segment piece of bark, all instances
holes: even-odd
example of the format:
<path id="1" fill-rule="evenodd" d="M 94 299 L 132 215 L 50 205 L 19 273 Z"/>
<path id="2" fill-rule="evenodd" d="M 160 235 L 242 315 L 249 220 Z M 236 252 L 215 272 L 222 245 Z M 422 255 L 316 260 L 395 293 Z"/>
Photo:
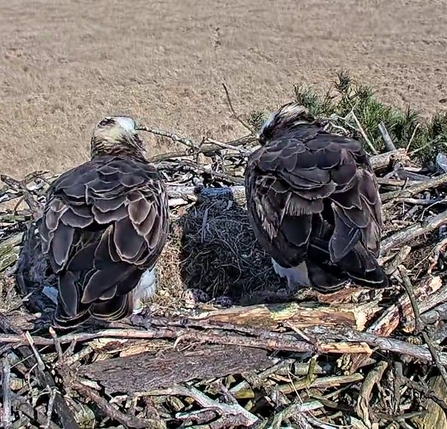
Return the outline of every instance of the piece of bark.
<path id="1" fill-rule="evenodd" d="M 254 370 L 264 370 L 273 364 L 265 350 L 232 346 L 203 346 L 191 351 L 178 352 L 172 349 L 166 351 L 161 354 L 154 354 L 144 353 L 123 358 L 118 358 L 101 361 L 82 367 L 79 373 L 82 377 L 87 377 L 100 383 L 109 392 L 123 392 L 130 393 L 143 392 L 153 389 L 167 388 L 173 385 L 195 379 L 219 378 L 231 374 L 245 373 Z"/>
<path id="2" fill-rule="evenodd" d="M 220 323 L 230 323 L 236 326 L 267 328 L 276 328 L 279 323 L 286 322 L 292 323 L 294 327 L 300 329 L 316 325 L 326 327 L 351 327 L 362 331 L 370 318 L 378 309 L 377 302 L 364 303 L 366 304 L 346 304 L 330 307 L 313 307 L 300 305 L 296 303 L 280 304 L 271 304 L 257 305 L 242 307 L 236 307 L 208 312 L 203 313 L 190 319 L 205 321 L 217 326 Z"/>

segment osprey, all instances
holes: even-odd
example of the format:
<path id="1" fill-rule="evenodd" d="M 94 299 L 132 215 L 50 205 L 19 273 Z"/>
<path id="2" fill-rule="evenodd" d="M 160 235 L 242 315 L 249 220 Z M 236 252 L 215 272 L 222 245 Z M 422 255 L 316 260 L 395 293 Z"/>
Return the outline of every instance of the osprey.
<path id="1" fill-rule="evenodd" d="M 350 279 L 359 285 L 372 288 L 388 287 L 388 279 L 378 261 L 382 223 L 381 204 L 377 181 L 360 141 L 326 132 L 322 124 L 315 120 L 304 107 L 294 103 L 288 103 L 273 113 L 263 126 L 258 136 L 261 146 L 250 155 L 245 173 L 245 184 L 249 219 L 258 241 L 271 257 L 275 272 L 282 277 L 286 277 L 290 288 L 297 285 L 311 286 L 320 293 L 329 293 L 340 290 Z"/>
<path id="2" fill-rule="evenodd" d="M 155 167 L 145 161 L 143 143 L 138 134 L 138 129 L 134 119 L 126 117 L 106 117 L 96 125 L 91 140 L 91 160 L 64 173 L 53 182 L 47 192 L 43 215 L 37 222 L 43 253 L 48 257 L 51 270 L 57 276 L 58 296 L 54 321 L 58 327 L 70 327 L 80 324 L 90 317 L 112 321 L 135 314 L 142 310 L 142 300 L 153 295 L 156 290 L 156 263 L 167 240 L 168 226 L 168 200 L 165 187 Z"/>

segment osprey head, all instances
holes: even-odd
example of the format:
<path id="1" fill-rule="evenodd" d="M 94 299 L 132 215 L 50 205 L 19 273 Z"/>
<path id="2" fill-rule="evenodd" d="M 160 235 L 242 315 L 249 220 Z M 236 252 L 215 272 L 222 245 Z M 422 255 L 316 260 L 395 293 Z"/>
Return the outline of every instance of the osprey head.
<path id="1" fill-rule="evenodd" d="M 291 102 L 284 105 L 272 113 L 263 125 L 257 137 L 260 143 L 263 145 L 268 141 L 282 133 L 302 124 L 311 124 L 316 120 L 305 107 L 295 102 Z"/>
<path id="2" fill-rule="evenodd" d="M 125 154 L 129 155 L 142 156 L 144 151 L 143 141 L 139 137 L 138 132 L 141 128 L 138 127 L 134 119 L 130 117 L 118 116 L 113 117 L 105 117 L 98 123 L 94 129 L 91 141 L 91 157 L 102 155 L 112 155 Z"/>

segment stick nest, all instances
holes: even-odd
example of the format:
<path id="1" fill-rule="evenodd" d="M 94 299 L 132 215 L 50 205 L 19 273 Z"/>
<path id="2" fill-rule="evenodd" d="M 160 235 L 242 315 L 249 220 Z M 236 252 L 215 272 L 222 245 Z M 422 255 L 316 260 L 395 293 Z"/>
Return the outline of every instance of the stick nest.
<path id="1" fill-rule="evenodd" d="M 447 245 L 446 177 L 413 164 L 404 150 L 393 150 L 371 157 L 380 185 L 386 228 L 383 236 L 381 261 L 390 277 L 393 287 L 384 291 L 371 291 L 351 286 L 331 295 L 322 295 L 306 289 L 291 293 L 274 273 L 269 258 L 254 239 L 245 210 L 243 172 L 247 155 L 253 148 L 252 136 L 224 144 L 207 138 L 202 144 L 159 130 L 150 131 L 185 145 L 186 151 L 154 157 L 170 187 L 171 233 L 158 266 L 159 290 L 149 305 L 153 316 L 151 326 L 144 330 L 131 327 L 125 320 L 111 324 L 90 322 L 74 331 L 55 332 L 50 324 L 54 305 L 48 292 L 54 280 L 46 275 L 45 261 L 33 252 L 34 218 L 41 208 L 47 186 L 55 177 L 39 171 L 19 181 L 2 175 L 0 233 L 0 346 L 2 385 L 0 416 L 4 427 L 99 428 L 327 428 L 419 428 L 446 427 L 447 355 L 443 350 L 447 293 L 444 286 L 444 250 Z M 31 268 L 16 276 L 23 264 Z"/>

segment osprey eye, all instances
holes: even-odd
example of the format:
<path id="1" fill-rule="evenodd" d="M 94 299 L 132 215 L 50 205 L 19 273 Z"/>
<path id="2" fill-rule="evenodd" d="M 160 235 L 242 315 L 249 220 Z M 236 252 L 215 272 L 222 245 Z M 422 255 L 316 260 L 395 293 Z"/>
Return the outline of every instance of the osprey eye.
<path id="1" fill-rule="evenodd" d="M 99 126 L 103 127 L 109 125 L 114 122 L 111 119 L 107 118 L 104 119 L 100 121 Z"/>

